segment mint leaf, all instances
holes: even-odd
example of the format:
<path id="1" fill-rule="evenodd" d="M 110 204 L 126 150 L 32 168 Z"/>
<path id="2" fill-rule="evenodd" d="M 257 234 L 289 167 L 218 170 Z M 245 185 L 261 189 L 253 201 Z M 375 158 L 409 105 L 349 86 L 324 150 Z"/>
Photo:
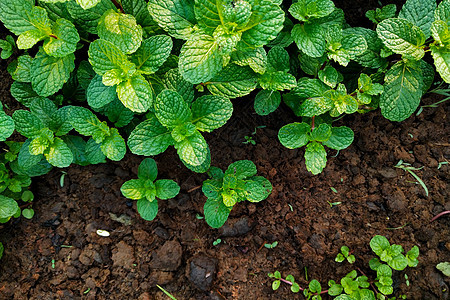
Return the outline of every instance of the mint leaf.
<path id="1" fill-rule="evenodd" d="M 68 167 L 72 163 L 73 159 L 73 155 L 71 150 L 63 140 L 59 138 L 55 138 L 54 142 L 48 147 L 44 153 L 45 157 L 50 164 L 57 167 L 61 168 Z"/>
<path id="2" fill-rule="evenodd" d="M 342 127 L 333 127 L 331 130 L 331 135 L 329 139 L 323 142 L 323 145 L 336 150 L 341 150 L 346 148 L 352 143 L 354 139 L 354 135 L 353 131 L 349 128 L 345 126 L 340 126 Z"/>
<path id="3" fill-rule="evenodd" d="M 125 12 L 125 13 L 133 15 L 135 17 L 138 24 L 141 25 L 145 33 L 149 35 L 153 34 L 159 30 L 158 24 L 154 21 L 149 13 L 147 6 L 147 1 L 143 0 L 133 0 L 131 1 L 122 1 L 122 6 Z"/>
<path id="4" fill-rule="evenodd" d="M 450 2 L 448 1 L 442 1 L 438 6 L 435 12 L 435 20 L 441 20 L 447 23 L 447 25 L 450 25 Z"/>
<path id="5" fill-rule="evenodd" d="M 148 4 L 148 9 L 152 17 L 158 24 L 161 27 L 171 35 L 176 38 L 183 39 L 187 39 L 194 30 L 194 24 L 196 24 L 194 9 L 192 1 L 186 0 L 150 0 Z"/>
<path id="6" fill-rule="evenodd" d="M 196 130 L 192 135 L 188 136 L 180 142 L 176 142 L 175 145 L 177 152 L 181 159 L 191 165 L 196 166 L 201 165 L 205 161 L 207 156 L 208 146 L 202 135 Z"/>
<path id="7" fill-rule="evenodd" d="M 218 26 L 222 24 L 221 20 L 218 6 L 215 0 L 196 0 L 195 3 L 194 10 L 196 18 L 197 18 L 199 27 L 204 30 L 207 34 L 211 35 Z"/>
<path id="8" fill-rule="evenodd" d="M 430 46 L 436 69 L 444 81 L 448 83 L 450 82 L 450 51 L 445 47 L 440 47 L 433 45 Z"/>
<path id="9" fill-rule="evenodd" d="M 17 203 L 14 199 L 1 195 L 0 196 L 0 219 L 4 219 L 8 220 L 11 217 L 20 209 Z"/>
<path id="10" fill-rule="evenodd" d="M 146 188 L 145 183 L 146 185 L 146 180 L 140 179 L 132 179 L 127 181 L 122 185 L 120 189 L 122 194 L 127 198 L 134 200 L 138 200 L 144 198 L 145 196 Z"/>
<path id="11" fill-rule="evenodd" d="M 210 227 L 215 228 L 219 228 L 224 225 L 231 211 L 231 207 L 228 207 L 223 203 L 222 198 L 216 199 L 211 198 L 207 198 L 207 199 L 204 205 L 204 210 L 205 220 Z"/>
<path id="12" fill-rule="evenodd" d="M 86 95 L 89 106 L 93 108 L 98 108 L 102 107 L 106 105 L 112 101 L 117 97 L 116 90 L 115 86 L 105 86 L 102 82 L 102 76 L 96 75 L 91 81 L 86 91 Z"/>
<path id="13" fill-rule="evenodd" d="M 254 108 L 257 114 L 262 116 L 267 115 L 275 111 L 279 106 L 281 102 L 281 96 L 280 92 L 276 91 L 266 90 L 260 90 L 256 96 L 254 102 Z"/>
<path id="14" fill-rule="evenodd" d="M 161 124 L 166 127 L 172 128 L 176 126 L 187 122 L 191 120 L 192 114 L 188 106 L 181 96 L 177 92 L 169 90 L 163 90 L 157 97 L 155 101 L 155 112 L 156 116 Z"/>
<path id="15" fill-rule="evenodd" d="M 207 81 L 214 77 L 222 68 L 223 63 L 223 59 L 219 52 L 219 45 L 212 37 L 205 35 L 196 35 L 185 43 L 181 49 L 179 61 L 179 71 L 186 80 L 194 84 L 196 84 Z"/>
<path id="16" fill-rule="evenodd" d="M 0 109 L 0 142 L 2 142 L 12 135 L 15 129 L 15 125 L 13 119 L 5 113 Z"/>
<path id="17" fill-rule="evenodd" d="M 140 112 L 145 112 L 151 107 L 152 103 L 152 94 L 150 86 L 148 82 L 143 76 L 138 74 L 119 84 L 116 89 L 118 98 L 122 102 L 124 106 L 132 111 L 142 113 Z"/>
<path id="18" fill-rule="evenodd" d="M 309 138 L 308 134 L 310 133 L 311 129 L 310 125 L 306 123 L 292 123 L 282 127 L 279 131 L 278 135 L 279 141 L 280 139 L 281 144 L 287 148 L 292 149 L 298 148 L 304 146 L 309 142 Z"/>
<path id="19" fill-rule="evenodd" d="M 18 164 L 21 169 L 26 170 L 30 169 L 40 162 L 43 158 L 42 154 L 38 155 L 34 155 L 30 153 L 29 147 L 32 139 L 28 139 L 23 143 L 18 155 Z"/>
<path id="20" fill-rule="evenodd" d="M 326 66 L 323 70 L 319 70 L 318 75 L 319 79 L 323 82 L 328 86 L 334 89 L 339 82 L 340 77 L 341 77 L 339 73 L 335 68 L 330 66 Z"/>
<path id="21" fill-rule="evenodd" d="M 152 201 L 147 200 L 146 198 L 142 198 L 137 201 L 137 209 L 140 215 L 144 220 L 151 221 L 156 217 L 158 210 L 158 203 L 156 198 Z"/>
<path id="22" fill-rule="evenodd" d="M 331 127 L 330 125 L 326 123 L 322 123 L 317 127 L 312 130 L 310 135 L 312 140 L 314 141 L 323 142 L 327 141 L 330 137 L 332 133 L 331 131 Z"/>
<path id="23" fill-rule="evenodd" d="M 232 175 L 238 179 L 242 179 L 256 175 L 257 171 L 256 165 L 251 161 L 249 160 L 240 160 L 230 164 L 225 172 L 225 175 Z"/>
<path id="24" fill-rule="evenodd" d="M 259 83 L 263 89 L 272 90 L 279 90 L 281 91 L 287 89 L 291 89 L 297 86 L 297 82 L 295 77 L 291 74 L 280 71 L 274 72 L 267 72 L 260 76 L 258 80 Z"/>
<path id="25" fill-rule="evenodd" d="M 175 91 L 182 96 L 185 102 L 189 104 L 194 101 L 194 89 L 192 84 L 184 79 L 180 73 L 178 69 L 173 69 L 165 73 L 162 79 L 163 88 Z"/>
<path id="26" fill-rule="evenodd" d="M 438 264 L 437 263 L 436 268 L 442 272 L 445 276 L 450 277 L 450 263 L 448 262 L 443 262 Z"/>
<path id="27" fill-rule="evenodd" d="M 125 53 L 128 54 L 134 53 L 140 46 L 143 38 L 143 31 L 141 26 L 136 23 L 134 16 L 122 13 L 118 13 L 113 10 L 109 10 L 103 14 L 99 21 L 97 29 L 100 39 L 108 41 L 112 43 Z"/>
<path id="28" fill-rule="evenodd" d="M 74 54 L 70 54 L 64 57 L 54 57 L 48 55 L 41 49 L 33 60 L 31 66 L 31 83 L 33 88 L 39 96 L 47 97 L 54 94 L 61 89 L 64 84 L 69 80 L 70 74 L 75 68 L 74 62 L 75 58 Z"/>
<path id="29" fill-rule="evenodd" d="M 132 132 L 129 137 L 127 142 L 130 149 L 132 153 L 139 155 L 143 155 L 147 156 L 156 155 L 163 152 L 170 146 L 174 144 L 174 141 L 171 135 L 171 132 L 162 125 L 155 116 L 150 116 L 149 119 L 139 124 Z"/>
<path id="30" fill-rule="evenodd" d="M 38 116 L 43 123 L 48 127 L 52 120 L 55 113 L 56 113 L 57 109 L 56 105 L 50 100 L 46 98 L 40 98 L 42 99 L 37 99 L 32 102 L 30 106 L 30 110 L 34 115 Z"/>
<path id="31" fill-rule="evenodd" d="M 156 35 L 144 40 L 141 46 L 132 57 L 132 61 L 142 73 L 149 74 L 155 73 L 163 64 L 167 59 L 173 47 L 173 43 L 170 37 L 165 35 Z"/>
<path id="32" fill-rule="evenodd" d="M 163 179 L 161 180 L 157 180 L 155 183 L 156 193 L 156 197 L 163 200 L 174 198 L 179 193 L 180 189 L 180 188 L 176 182 L 172 180 Z"/>
<path id="33" fill-rule="evenodd" d="M 406 19 L 423 30 L 426 38 L 430 37 L 431 34 L 430 29 L 431 25 L 434 20 L 434 14 L 437 7 L 435 0 L 407 0 L 399 13 L 398 17 L 401 18 Z"/>
<path id="34" fill-rule="evenodd" d="M 384 117 L 392 121 L 401 121 L 409 117 L 418 107 L 422 93 L 421 89 L 423 82 L 422 72 L 419 66 L 416 64 L 407 63 L 402 61 L 395 64 L 386 74 L 385 79 L 384 92 L 381 96 L 380 103 L 381 112 Z"/>
<path id="35" fill-rule="evenodd" d="M 261 74 L 265 72 L 267 60 L 267 56 L 265 51 L 263 47 L 254 48 L 246 47 L 239 47 L 239 43 L 237 49 L 231 53 L 231 58 L 233 63 L 242 66 L 248 66 L 255 72 Z"/>
<path id="36" fill-rule="evenodd" d="M 74 52 L 75 52 L 77 44 L 80 39 L 79 35 L 74 25 L 70 21 L 63 19 L 58 19 L 52 27 L 52 33 L 44 43 L 43 48 L 47 54 L 57 57 L 64 57 Z"/>
<path id="37" fill-rule="evenodd" d="M 33 138 L 39 136 L 40 132 L 44 127 L 44 123 L 35 115 L 29 111 L 22 110 L 18 110 L 14 112 L 12 117 L 14 121 L 15 128 L 19 133 L 28 138 Z"/>
<path id="38" fill-rule="evenodd" d="M 423 47 L 426 37 L 422 30 L 407 20 L 398 18 L 393 18 L 391 19 L 387 19 L 378 24 L 376 31 L 380 39 L 383 41 L 384 45 L 395 53 L 405 55 L 413 58 L 417 60 L 421 59 L 424 55 L 424 51 Z"/>
<path id="39" fill-rule="evenodd" d="M 257 84 L 256 74 L 248 67 L 240 67 L 234 64 L 230 64 L 227 66 L 216 75 L 207 83 L 207 87 L 210 92 L 215 95 L 226 97 L 230 99 L 240 97 L 247 95 L 256 88 Z"/>
<path id="40" fill-rule="evenodd" d="M 138 178 L 143 179 L 148 179 L 154 182 L 157 177 L 158 173 L 156 162 L 154 159 L 149 158 L 145 158 L 140 164 L 138 168 Z"/>
<path id="41" fill-rule="evenodd" d="M 17 65 L 14 71 L 11 75 L 13 79 L 19 82 L 31 82 L 31 67 L 33 59 L 28 55 L 22 55 L 17 58 Z"/>
<path id="42" fill-rule="evenodd" d="M 378 255 L 380 256 L 383 251 L 389 248 L 390 248 L 390 244 L 386 237 L 378 235 L 376 235 L 371 239 L 370 244 L 371 249 Z"/>
<path id="43" fill-rule="evenodd" d="M 311 19 L 324 17 L 330 14 L 334 11 L 335 7 L 333 1 L 329 0 L 301 0 L 296 3 L 292 4 L 289 10 L 292 16 L 298 20 L 303 22 L 307 22 Z"/>
<path id="44" fill-rule="evenodd" d="M 12 96 L 19 102 L 26 106 L 29 106 L 32 101 L 36 99 L 40 98 L 37 94 L 32 88 L 32 87 L 30 83 L 24 83 L 16 81 L 15 81 L 11 84 L 11 88 L 10 91 Z"/>
<path id="45" fill-rule="evenodd" d="M 100 1 L 101 0 L 76 0 L 76 1 L 84 10 L 92 8 L 96 6 Z"/>
<path id="46" fill-rule="evenodd" d="M 210 168 L 211 160 L 211 156 L 209 146 L 207 150 L 207 155 L 205 161 L 201 164 L 196 166 L 192 165 L 181 159 L 181 160 L 186 167 L 190 170 L 197 173 L 203 173 L 207 172 Z"/>
<path id="47" fill-rule="evenodd" d="M 86 158 L 90 164 L 95 164 L 104 163 L 106 162 L 105 158 L 106 158 L 100 148 L 101 144 L 100 143 L 96 143 L 93 138 L 91 138 L 87 141 L 85 150 Z"/>
<path id="48" fill-rule="evenodd" d="M 387 5 L 386 5 L 381 8 L 376 8 L 376 10 L 370 10 L 365 13 L 366 17 L 374 23 L 377 24 L 385 19 L 394 18 L 396 14 L 397 8 L 395 4 L 389 4 Z"/>
<path id="49" fill-rule="evenodd" d="M 87 0 L 98 2 L 96 6 L 86 9 L 82 8 L 82 7 L 73 1 L 69 1 L 66 3 L 66 7 L 69 13 L 74 20 L 78 28 L 82 30 L 93 34 L 97 34 L 97 27 L 100 19 L 104 13 L 110 9 L 116 9 L 112 1 L 108 0 Z"/>
<path id="50" fill-rule="evenodd" d="M 324 37 L 324 30 L 320 24 L 312 23 L 307 23 L 303 24 L 296 24 L 293 28 L 291 34 L 293 39 L 297 45 L 300 50 L 307 55 L 311 57 L 321 57 L 325 53 L 326 45 L 326 40 L 322 37 Z"/>
<path id="51" fill-rule="evenodd" d="M 232 114 L 233 110 L 233 106 L 231 102 L 228 98 L 217 96 L 206 95 L 199 98 L 193 103 L 191 107 L 192 115 L 192 122 L 196 127 L 199 131 L 203 131 L 210 132 L 215 129 L 219 128 L 225 124 L 230 118 Z"/>
<path id="52" fill-rule="evenodd" d="M 104 139 L 101 143 L 100 147 L 102 151 L 105 155 L 108 158 L 114 161 L 120 161 L 124 156 L 126 152 L 126 147 L 124 139 L 121 136 L 116 128 L 111 128 L 109 134 Z"/>
<path id="53" fill-rule="evenodd" d="M 0 0 L 0 19 L 3 23 L 10 31 L 16 35 L 19 35 L 29 30 L 36 29 L 31 23 L 29 13 L 33 8 L 35 1 L 31 0 L 19 0 L 21 1 L 13 0 Z"/>
<path id="54" fill-rule="evenodd" d="M 326 152 L 324 148 L 320 143 L 316 142 L 310 142 L 307 146 L 305 152 L 305 161 L 307 170 L 311 172 L 314 176 L 322 172 L 323 168 L 325 168 L 327 160 L 326 157 Z"/>

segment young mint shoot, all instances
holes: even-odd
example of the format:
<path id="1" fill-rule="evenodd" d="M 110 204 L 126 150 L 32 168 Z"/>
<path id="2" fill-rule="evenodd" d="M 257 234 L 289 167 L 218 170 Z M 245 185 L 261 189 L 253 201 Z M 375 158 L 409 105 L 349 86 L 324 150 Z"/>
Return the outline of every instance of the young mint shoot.
<path id="1" fill-rule="evenodd" d="M 164 179 L 156 180 L 158 173 L 156 162 L 150 158 L 146 158 L 140 163 L 138 170 L 138 179 L 134 179 L 127 181 L 122 185 L 121 190 L 122 194 L 127 198 L 138 201 L 137 204 L 137 209 L 142 218 L 148 221 L 152 220 L 156 217 L 158 210 L 158 199 L 165 200 L 173 198 L 179 194 L 180 188 L 177 183 L 172 180 Z"/>

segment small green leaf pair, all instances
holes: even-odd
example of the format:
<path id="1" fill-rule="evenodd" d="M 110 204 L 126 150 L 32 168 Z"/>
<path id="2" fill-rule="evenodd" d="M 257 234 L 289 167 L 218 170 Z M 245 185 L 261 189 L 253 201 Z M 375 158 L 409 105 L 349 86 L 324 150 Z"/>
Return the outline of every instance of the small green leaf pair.
<path id="1" fill-rule="evenodd" d="M 127 181 L 122 185 L 121 190 L 122 194 L 127 198 L 138 201 L 137 204 L 137 209 L 142 218 L 148 221 L 152 220 L 156 217 L 158 210 L 158 203 L 157 198 L 163 200 L 174 198 L 179 193 L 180 189 L 177 183 L 172 180 L 163 179 L 159 180 L 156 180 L 158 173 L 156 162 L 150 158 L 146 158 L 140 163 L 138 170 L 138 179 L 134 179 Z"/>
<path id="2" fill-rule="evenodd" d="M 404 270 L 407 266 L 414 267 L 418 265 L 419 248 L 415 246 L 403 256 L 403 246 L 394 244 L 390 245 L 389 241 L 383 236 L 377 235 L 371 239 L 370 244 L 371 249 L 379 256 L 380 260 L 387 263 L 391 267 L 396 270 Z M 382 263 L 377 259 L 375 258 L 371 260 L 371 267 L 374 271 Z"/>
<path id="3" fill-rule="evenodd" d="M 231 210 L 236 203 L 247 200 L 251 202 L 259 202 L 267 198 L 270 194 L 272 190 L 272 185 L 268 180 L 260 176 L 255 176 L 257 172 L 255 164 L 248 160 L 241 160 L 231 164 L 225 172 L 216 167 L 211 167 L 209 171 L 210 179 L 203 182 L 202 191 L 207 198 L 204 208 L 205 221 L 213 228 L 219 228 L 225 223 Z"/>
<path id="4" fill-rule="evenodd" d="M 305 162 L 308 171 L 315 175 L 320 173 L 326 165 L 327 159 L 327 154 L 323 145 L 336 150 L 341 150 L 346 148 L 353 142 L 354 134 L 352 130 L 346 126 L 334 127 L 326 123 L 322 123 L 313 129 L 308 123 L 300 123 L 296 122 L 284 126 L 279 130 L 278 137 L 282 145 L 290 149 L 298 148 L 307 145 L 305 153 Z"/>
<path id="5" fill-rule="evenodd" d="M 155 112 L 147 114 L 147 119 L 136 127 L 131 134 L 128 140 L 128 144 L 131 151 L 135 154 L 148 156 L 156 155 L 165 151 L 169 146 L 174 145 L 181 160 L 188 168 L 193 169 L 197 172 L 204 172 L 209 169 L 210 159 L 210 154 L 208 145 L 200 132 L 203 131 L 209 132 L 224 125 L 231 116 L 233 109 L 231 101 L 224 97 L 208 95 L 196 99 L 190 106 L 177 91 L 165 89 L 157 97 L 155 101 Z"/>
<path id="6" fill-rule="evenodd" d="M 342 246 L 341 249 L 341 253 L 338 253 L 335 259 L 336 262 L 342 262 L 345 260 L 346 260 L 351 264 L 353 264 L 355 261 L 355 256 L 351 254 L 350 253 L 349 248 L 346 246 Z"/>

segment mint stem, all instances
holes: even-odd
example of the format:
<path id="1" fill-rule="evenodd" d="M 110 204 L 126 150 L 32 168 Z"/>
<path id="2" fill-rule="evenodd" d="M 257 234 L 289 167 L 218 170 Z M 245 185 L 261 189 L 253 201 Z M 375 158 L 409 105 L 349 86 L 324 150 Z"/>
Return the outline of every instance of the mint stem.
<path id="1" fill-rule="evenodd" d="M 292 286 L 293 283 L 285 279 L 281 278 L 279 280 L 283 282 Z M 317 293 L 312 294 L 315 295 L 324 294 L 328 292 L 328 290 L 324 290 L 326 291 L 321 291 L 319 294 Z M 305 289 L 299 286 L 299 290 L 302 291 L 306 290 Z"/>
<path id="2" fill-rule="evenodd" d="M 111 1 L 115 6 L 116 8 L 120 10 L 121 13 L 125 13 L 122 6 L 115 0 L 111 0 Z"/>

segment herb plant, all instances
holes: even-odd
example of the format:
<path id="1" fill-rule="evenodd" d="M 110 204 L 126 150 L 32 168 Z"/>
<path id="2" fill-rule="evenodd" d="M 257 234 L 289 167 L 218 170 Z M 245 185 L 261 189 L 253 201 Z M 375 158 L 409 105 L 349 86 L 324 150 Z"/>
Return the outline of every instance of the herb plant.
<path id="1" fill-rule="evenodd" d="M 137 209 L 142 218 L 148 221 L 152 220 L 156 217 L 158 210 L 158 199 L 164 200 L 173 198 L 179 193 L 180 189 L 177 183 L 172 180 L 164 179 L 156 180 L 158 173 L 156 162 L 150 158 L 146 158 L 140 163 L 138 170 L 138 179 L 134 179 L 127 181 L 122 185 L 121 190 L 122 193 L 125 197 L 133 200 L 137 200 Z"/>
<path id="2" fill-rule="evenodd" d="M 335 259 L 336 262 L 342 262 L 345 260 L 346 260 L 351 264 L 353 264 L 355 261 L 355 257 L 354 255 L 350 253 L 349 248 L 346 246 L 342 246 L 340 250 L 341 250 L 341 252 L 337 254 L 336 258 Z"/>
<path id="3" fill-rule="evenodd" d="M 211 178 L 203 182 L 202 190 L 207 199 L 204 208 L 205 219 L 208 225 L 214 228 L 219 228 L 225 223 L 233 206 L 237 203 L 247 200 L 251 202 L 259 202 L 267 198 L 270 194 L 272 190 L 272 185 L 267 179 L 261 176 L 255 176 L 257 172 L 255 164 L 248 160 L 242 160 L 231 163 L 225 172 L 216 167 L 211 167 L 208 173 Z"/>

